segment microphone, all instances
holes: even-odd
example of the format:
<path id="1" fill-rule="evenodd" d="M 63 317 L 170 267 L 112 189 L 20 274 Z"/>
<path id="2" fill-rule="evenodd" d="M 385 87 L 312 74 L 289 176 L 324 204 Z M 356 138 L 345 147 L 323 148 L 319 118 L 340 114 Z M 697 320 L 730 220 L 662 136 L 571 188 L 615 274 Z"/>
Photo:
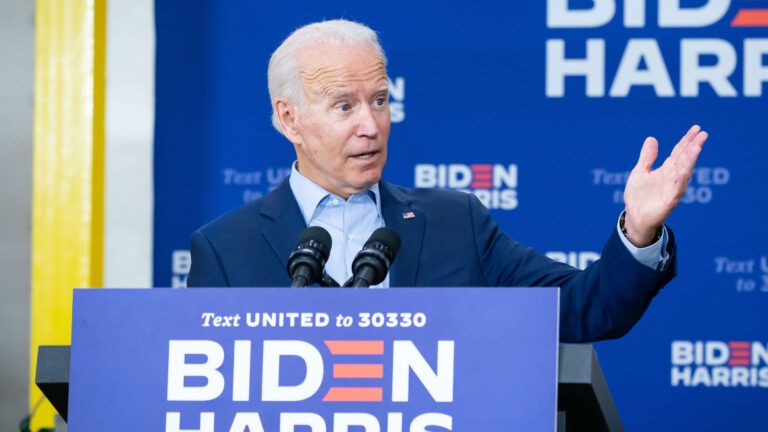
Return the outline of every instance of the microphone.
<path id="1" fill-rule="evenodd" d="M 321 287 L 340 287 L 339 283 L 329 275 L 325 272 L 323 272 L 321 279 L 319 283 Z"/>
<path id="2" fill-rule="evenodd" d="M 328 258 L 331 249 L 332 241 L 330 235 L 324 228 L 314 226 L 306 229 L 303 233 L 295 249 L 289 256 L 287 267 L 288 274 L 291 278 L 291 287 L 304 287 L 319 282 L 323 276 L 323 268 Z"/>
<path id="3" fill-rule="evenodd" d="M 391 264 L 399 250 L 401 243 L 400 237 L 394 230 L 387 228 L 379 228 L 372 234 L 363 247 L 363 248 L 356 256 L 352 263 L 353 277 L 344 285 L 355 287 L 367 287 L 381 283 L 385 278 Z"/>

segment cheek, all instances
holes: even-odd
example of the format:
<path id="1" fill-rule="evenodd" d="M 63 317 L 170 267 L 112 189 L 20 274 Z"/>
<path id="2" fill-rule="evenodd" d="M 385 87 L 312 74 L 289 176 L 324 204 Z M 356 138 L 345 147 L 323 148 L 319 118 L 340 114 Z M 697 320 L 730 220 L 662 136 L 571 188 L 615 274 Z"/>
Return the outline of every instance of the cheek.
<path id="1" fill-rule="evenodd" d="M 382 114 L 377 120 L 377 125 L 382 133 L 386 136 L 388 136 L 390 129 L 391 124 L 391 120 L 389 110 L 387 107 L 387 111 Z"/>
<path id="2" fill-rule="evenodd" d="M 307 121 L 305 130 L 309 131 L 305 140 L 306 144 L 305 149 L 315 157 L 322 157 L 326 152 L 326 138 L 327 134 L 324 132 L 323 125 L 317 121 Z"/>
<path id="3" fill-rule="evenodd" d="M 323 128 L 321 123 L 317 121 L 313 121 L 309 123 L 308 130 L 312 131 L 311 133 L 316 143 L 321 144 L 324 139 L 324 135 Z"/>

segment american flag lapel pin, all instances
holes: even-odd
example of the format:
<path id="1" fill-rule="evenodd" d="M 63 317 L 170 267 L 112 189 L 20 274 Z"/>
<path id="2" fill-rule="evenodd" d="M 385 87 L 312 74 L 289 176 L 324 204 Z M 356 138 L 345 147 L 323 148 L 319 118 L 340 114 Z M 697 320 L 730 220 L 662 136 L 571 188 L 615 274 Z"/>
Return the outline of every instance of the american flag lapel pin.
<path id="1" fill-rule="evenodd" d="M 415 216 L 414 212 L 410 211 L 408 212 L 406 212 L 402 213 L 403 220 L 404 219 L 410 219 L 415 218 Z"/>

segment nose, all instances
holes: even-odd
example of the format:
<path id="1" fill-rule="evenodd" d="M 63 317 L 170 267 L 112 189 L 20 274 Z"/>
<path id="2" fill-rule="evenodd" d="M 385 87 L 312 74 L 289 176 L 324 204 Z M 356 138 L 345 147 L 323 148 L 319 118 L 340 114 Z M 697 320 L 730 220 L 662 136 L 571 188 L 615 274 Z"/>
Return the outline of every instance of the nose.
<path id="1" fill-rule="evenodd" d="M 367 106 L 358 112 L 357 131 L 356 135 L 360 137 L 366 137 L 373 138 L 377 136 L 379 132 L 379 127 L 377 123 L 376 112 L 375 114 L 371 108 Z"/>

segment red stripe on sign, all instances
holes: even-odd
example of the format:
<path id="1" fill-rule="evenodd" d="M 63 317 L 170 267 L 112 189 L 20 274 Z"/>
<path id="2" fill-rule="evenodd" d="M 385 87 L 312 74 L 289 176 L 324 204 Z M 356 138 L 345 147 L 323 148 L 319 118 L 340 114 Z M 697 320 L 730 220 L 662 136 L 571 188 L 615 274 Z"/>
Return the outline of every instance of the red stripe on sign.
<path id="1" fill-rule="evenodd" d="M 470 184 L 470 188 L 490 188 L 492 187 L 492 183 L 487 181 L 474 181 Z"/>
<path id="2" fill-rule="evenodd" d="M 470 165 L 470 169 L 474 172 L 490 172 L 492 169 L 492 165 L 488 164 L 472 164 L 474 165 Z"/>
<path id="3" fill-rule="evenodd" d="M 731 27 L 764 27 L 768 26 L 768 9 L 742 9 L 737 14 L 731 23 Z"/>
<path id="4" fill-rule="evenodd" d="M 473 173 L 473 179 L 476 180 L 489 180 L 492 178 L 492 174 L 490 173 Z"/>
<path id="5" fill-rule="evenodd" d="M 382 340 L 376 341 L 353 341 L 331 340 L 326 340 L 325 343 L 332 354 L 337 355 L 382 355 L 384 352 L 384 343 Z"/>
<path id="6" fill-rule="evenodd" d="M 750 347 L 750 343 L 748 342 L 734 341 L 728 343 L 729 348 L 734 349 L 749 349 Z"/>
<path id="7" fill-rule="evenodd" d="M 734 366 L 745 366 L 750 364 L 750 363 L 749 359 L 736 359 L 732 358 L 728 363 L 729 365 Z"/>
<path id="8" fill-rule="evenodd" d="M 730 355 L 732 357 L 750 357 L 750 350 L 731 350 Z"/>
<path id="9" fill-rule="evenodd" d="M 383 364 L 333 364 L 333 378 L 383 378 Z"/>
<path id="10" fill-rule="evenodd" d="M 346 402 L 381 402 L 383 397 L 383 391 L 381 387 L 359 387 L 355 388 L 337 387 L 331 387 L 326 395 L 324 396 L 323 401 Z"/>

